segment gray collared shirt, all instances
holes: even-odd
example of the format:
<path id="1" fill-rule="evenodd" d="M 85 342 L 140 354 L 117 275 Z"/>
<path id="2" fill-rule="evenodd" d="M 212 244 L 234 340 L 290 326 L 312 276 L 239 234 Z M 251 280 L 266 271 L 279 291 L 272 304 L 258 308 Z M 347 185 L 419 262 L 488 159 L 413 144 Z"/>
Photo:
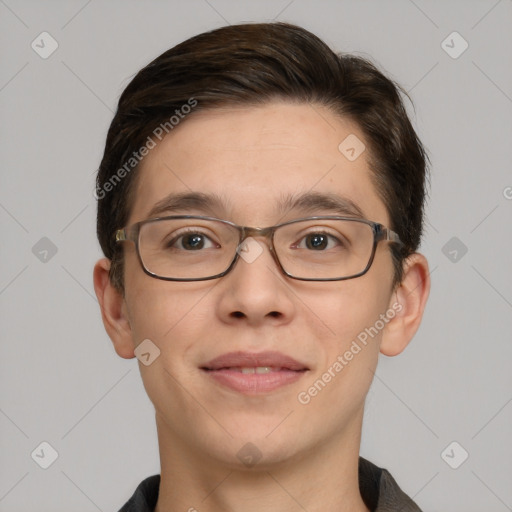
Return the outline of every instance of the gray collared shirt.
<path id="1" fill-rule="evenodd" d="M 403 492 L 389 472 L 360 457 L 359 462 L 359 486 L 362 499 L 371 512 L 421 512 L 420 508 Z M 141 482 L 128 502 L 118 512 L 154 512 L 158 498 L 160 479 L 160 475 L 152 475 Z"/>

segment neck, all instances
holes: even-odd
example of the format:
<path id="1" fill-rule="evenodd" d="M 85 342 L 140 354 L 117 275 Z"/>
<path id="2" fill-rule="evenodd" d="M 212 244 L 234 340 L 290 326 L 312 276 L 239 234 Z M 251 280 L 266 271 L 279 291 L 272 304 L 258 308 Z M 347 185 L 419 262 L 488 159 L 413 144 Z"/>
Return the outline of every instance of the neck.
<path id="1" fill-rule="evenodd" d="M 362 415 L 341 435 L 327 443 L 313 447 L 307 452 L 295 455 L 285 461 L 265 463 L 261 462 L 252 468 L 238 467 L 221 462 L 207 455 L 195 453 L 173 436 L 164 421 L 157 416 L 157 422 L 161 464 L 161 478 L 158 502 L 154 512 L 211 512 L 241 510 L 252 512 L 264 510 L 268 512 L 294 511 L 323 512 L 368 512 L 359 492 L 358 467 Z"/>

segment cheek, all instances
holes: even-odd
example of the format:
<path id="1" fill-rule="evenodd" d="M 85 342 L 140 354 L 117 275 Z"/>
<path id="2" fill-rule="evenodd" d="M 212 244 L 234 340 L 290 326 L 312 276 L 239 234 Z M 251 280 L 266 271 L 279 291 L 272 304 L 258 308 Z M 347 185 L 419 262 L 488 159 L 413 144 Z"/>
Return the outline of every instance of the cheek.
<path id="1" fill-rule="evenodd" d="M 322 354 L 308 384 L 314 385 L 321 390 L 324 400 L 352 401 L 354 405 L 363 399 L 370 384 L 377 363 L 382 332 L 391 316 L 386 317 L 389 301 L 390 289 L 373 277 L 380 274 L 376 272 L 356 279 L 333 284 L 333 289 L 328 293 L 319 291 L 317 295 L 310 295 L 308 305 L 312 311 L 318 314 L 316 334 L 316 344 Z M 352 391 L 349 397 L 345 392 L 348 388 L 362 391 L 356 395 Z M 323 393 L 323 383 L 330 389 Z"/>
<path id="2" fill-rule="evenodd" d="M 385 312 L 388 306 L 391 287 L 386 284 L 381 282 L 373 277 L 379 275 L 376 267 L 376 271 L 355 279 L 329 284 L 330 290 L 323 283 L 324 289 L 319 289 L 315 295 L 310 293 L 306 301 L 312 312 L 318 317 L 318 324 L 323 326 L 322 334 L 326 334 L 321 341 L 323 345 L 328 345 L 332 349 L 341 350 L 367 328 L 373 326 L 381 314 Z"/>
<path id="3" fill-rule="evenodd" d="M 170 352 L 175 355 L 178 351 L 184 353 L 190 345 L 204 337 L 204 324 L 211 324 L 211 319 L 205 317 L 211 314 L 212 309 L 201 307 L 211 287 L 211 283 L 207 281 L 195 283 L 189 282 L 183 283 L 159 280 L 146 275 L 143 271 L 136 268 L 127 267 L 126 290 L 126 300 L 129 312 L 132 335 L 135 345 L 147 338 L 151 340 L 166 354 Z"/>
<path id="4" fill-rule="evenodd" d="M 318 312 L 322 323 L 327 324 L 329 334 L 324 336 L 316 336 L 316 344 L 322 354 L 319 363 L 296 397 L 297 401 L 311 417 L 321 418 L 321 426 L 314 423 L 313 428 L 332 430 L 332 435 L 346 424 L 352 418 L 359 417 L 357 412 L 362 409 L 378 360 L 380 340 L 382 329 L 375 329 L 376 322 L 382 322 L 379 316 L 386 313 L 389 297 L 389 291 L 383 292 L 381 285 L 370 278 L 363 277 L 339 283 L 330 295 L 319 293 L 317 297 L 311 297 L 311 309 Z"/>
<path id="5" fill-rule="evenodd" d="M 134 344 L 139 344 L 142 340 L 149 339 L 157 346 L 160 352 L 154 362 L 147 366 L 139 364 L 140 371 L 145 389 L 156 409 L 166 418 L 176 417 L 179 410 L 182 415 L 186 411 L 196 414 L 200 414 L 184 389 L 192 389 L 197 376 L 194 372 L 197 356 L 212 323 L 212 308 L 205 307 L 207 296 L 211 283 L 180 283 L 161 281 L 145 275 L 127 284 L 127 303 L 132 313 L 130 317 Z"/>

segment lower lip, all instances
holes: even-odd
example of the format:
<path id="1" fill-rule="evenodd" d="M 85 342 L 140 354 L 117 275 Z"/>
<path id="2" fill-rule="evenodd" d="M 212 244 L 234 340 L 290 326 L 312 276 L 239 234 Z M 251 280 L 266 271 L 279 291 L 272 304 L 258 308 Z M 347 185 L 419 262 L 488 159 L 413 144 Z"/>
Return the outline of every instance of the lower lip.
<path id="1" fill-rule="evenodd" d="M 304 371 L 282 370 L 261 374 L 256 373 L 252 374 L 246 374 L 239 371 L 228 369 L 223 369 L 219 370 L 204 370 L 206 374 L 221 384 L 235 391 L 246 394 L 255 394 L 269 392 L 297 381 L 307 372 Z"/>

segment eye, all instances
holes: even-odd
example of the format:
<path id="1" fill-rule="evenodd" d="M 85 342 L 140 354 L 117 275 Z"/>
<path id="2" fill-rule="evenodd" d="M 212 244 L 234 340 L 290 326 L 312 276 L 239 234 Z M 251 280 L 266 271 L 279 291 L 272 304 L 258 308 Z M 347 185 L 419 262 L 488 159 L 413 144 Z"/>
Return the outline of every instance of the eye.
<path id="1" fill-rule="evenodd" d="M 302 238 L 296 246 L 297 248 L 308 249 L 316 251 L 321 251 L 334 248 L 334 247 L 342 245 L 339 239 L 334 236 L 324 232 L 314 232 L 308 234 Z"/>
<path id="2" fill-rule="evenodd" d="M 219 247 L 210 238 L 203 233 L 195 231 L 190 231 L 173 237 L 166 245 L 166 247 L 180 250 L 191 251 L 198 251 L 204 249 Z"/>

